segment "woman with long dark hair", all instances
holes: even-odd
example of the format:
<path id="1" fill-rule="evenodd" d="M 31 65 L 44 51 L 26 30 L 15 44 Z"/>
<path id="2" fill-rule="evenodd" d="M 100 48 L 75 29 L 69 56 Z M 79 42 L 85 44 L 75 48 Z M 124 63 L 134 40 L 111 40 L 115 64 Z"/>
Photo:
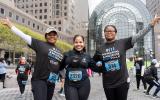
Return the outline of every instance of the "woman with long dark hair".
<path id="1" fill-rule="evenodd" d="M 99 70 L 95 65 L 94 67 L 94 62 L 92 62 L 92 60 L 89 54 L 86 53 L 84 38 L 83 36 L 79 35 L 75 35 L 73 39 L 73 50 L 69 51 L 65 53 L 64 54 L 64 58 L 61 65 L 63 65 L 60 67 L 61 69 L 66 68 L 65 84 L 64 87 L 66 100 L 87 100 L 90 92 L 90 81 L 88 77 L 87 70 L 89 68 L 90 68 L 95 71 L 99 71 Z"/>

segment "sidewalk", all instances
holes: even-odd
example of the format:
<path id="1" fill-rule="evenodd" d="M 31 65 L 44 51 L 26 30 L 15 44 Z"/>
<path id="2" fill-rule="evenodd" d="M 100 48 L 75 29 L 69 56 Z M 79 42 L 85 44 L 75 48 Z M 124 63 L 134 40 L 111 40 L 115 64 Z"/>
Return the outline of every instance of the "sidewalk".
<path id="1" fill-rule="evenodd" d="M 20 94 L 18 86 L 16 80 L 16 74 L 15 76 L 14 71 L 10 70 L 10 71 L 12 78 L 8 79 L 10 78 L 7 79 L 7 84 L 6 82 L 7 88 L 3 89 L 0 89 L 0 100 L 33 100 L 33 96 L 31 90 L 30 81 L 28 83 L 26 87 L 26 89 L 23 96 L 20 96 Z M 96 74 L 95 76 L 90 78 L 91 82 L 91 90 L 90 95 L 88 100 L 106 100 L 106 97 L 105 97 L 102 85 L 102 81 L 101 77 Z M 152 98 L 151 96 L 147 96 L 143 93 L 143 89 L 142 85 L 140 88 L 142 88 L 138 91 L 134 90 L 136 89 L 135 79 L 131 74 L 131 82 L 129 91 L 128 96 L 128 100 L 160 100 L 159 98 Z M 59 82 L 56 86 L 55 91 L 55 93 L 52 100 L 64 100 L 66 99 L 58 94 L 58 92 L 59 88 L 60 90 L 60 86 Z M 152 94 L 155 89 L 155 86 L 151 91 Z M 2 87 L 2 84 L 0 84 L 0 87 Z M 160 92 L 158 94 L 160 97 Z M 30 80 L 30 78 L 28 79 Z M 122 91 L 123 93 L 123 90 Z"/>

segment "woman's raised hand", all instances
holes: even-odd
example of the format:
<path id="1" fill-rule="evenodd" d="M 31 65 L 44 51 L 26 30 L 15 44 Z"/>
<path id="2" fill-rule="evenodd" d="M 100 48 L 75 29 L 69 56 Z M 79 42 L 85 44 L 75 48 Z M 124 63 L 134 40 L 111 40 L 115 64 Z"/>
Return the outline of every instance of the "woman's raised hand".
<path id="1" fill-rule="evenodd" d="M 4 19 L 0 19 L 0 22 L 4 25 L 8 26 L 10 29 L 13 25 L 12 22 L 8 19 L 10 18 L 2 18 Z"/>

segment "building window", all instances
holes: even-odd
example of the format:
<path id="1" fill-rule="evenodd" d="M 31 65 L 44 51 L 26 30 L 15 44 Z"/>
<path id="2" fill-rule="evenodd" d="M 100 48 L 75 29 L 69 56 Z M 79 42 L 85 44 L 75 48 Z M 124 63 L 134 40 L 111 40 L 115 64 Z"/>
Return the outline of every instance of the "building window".
<path id="1" fill-rule="evenodd" d="M 67 0 L 65 0 L 64 3 L 65 4 L 67 4 Z"/>
<path id="2" fill-rule="evenodd" d="M 42 3 L 40 3 L 40 7 L 42 7 Z"/>
<path id="3" fill-rule="evenodd" d="M 61 27 L 58 27 L 58 30 L 61 31 Z"/>
<path id="4" fill-rule="evenodd" d="M 30 25 L 30 21 L 28 21 L 28 25 Z"/>
<path id="5" fill-rule="evenodd" d="M 12 13 L 10 11 L 9 13 L 9 17 L 12 17 Z"/>
<path id="6" fill-rule="evenodd" d="M 25 19 L 23 17 L 22 19 L 22 23 L 25 23 Z"/>
<path id="7" fill-rule="evenodd" d="M 40 21 L 42 18 L 42 16 L 39 16 Z"/>
<path id="8" fill-rule="evenodd" d="M 4 10 L 5 9 L 1 8 L 1 14 L 4 14 Z"/>
<path id="9" fill-rule="evenodd" d="M 36 5 L 35 3 L 35 7 L 38 7 L 37 3 Z"/>
<path id="10" fill-rule="evenodd" d="M 44 13 L 47 13 L 47 9 L 44 9 Z"/>
<path id="11" fill-rule="evenodd" d="M 64 16 L 67 16 L 67 12 L 66 13 L 65 11 Z"/>
<path id="12" fill-rule="evenodd" d="M 56 21 L 54 21 L 54 25 L 56 25 Z"/>
<path id="13" fill-rule="evenodd" d="M 51 25 L 51 21 L 49 21 L 49 25 Z"/>
<path id="14" fill-rule="evenodd" d="M 67 10 L 67 7 L 65 5 L 64 10 Z"/>
<path id="15" fill-rule="evenodd" d="M 37 16 L 34 17 L 37 18 Z"/>
<path id="16" fill-rule="evenodd" d="M 61 20 L 59 20 L 58 22 L 59 26 L 61 24 Z"/>
<path id="17" fill-rule="evenodd" d="M 59 4 L 56 4 L 56 9 L 59 9 Z"/>
<path id="18" fill-rule="evenodd" d="M 44 19 L 47 19 L 47 15 L 44 15 Z"/>
<path id="19" fill-rule="evenodd" d="M 17 14 L 16 16 L 16 20 L 18 21 L 19 20 L 19 16 Z"/>
<path id="20" fill-rule="evenodd" d="M 42 9 L 40 9 L 40 13 L 42 13 Z"/>
<path id="21" fill-rule="evenodd" d="M 45 1 L 44 6 L 47 6 L 47 2 L 46 3 Z"/>
<path id="22" fill-rule="evenodd" d="M 35 14 L 37 14 L 37 10 L 35 10 Z"/>
<path id="23" fill-rule="evenodd" d="M 39 30 L 39 25 L 37 25 L 37 29 Z"/>
<path id="24" fill-rule="evenodd" d="M 28 13 L 28 10 L 26 10 L 26 13 Z"/>
<path id="25" fill-rule="evenodd" d="M 33 22 L 33 27 L 34 29 L 35 25 Z"/>
<path id="26" fill-rule="evenodd" d="M 56 15 L 59 15 L 59 11 L 56 11 Z"/>
<path id="27" fill-rule="evenodd" d="M 59 0 L 56 0 L 56 3 L 59 3 Z"/>

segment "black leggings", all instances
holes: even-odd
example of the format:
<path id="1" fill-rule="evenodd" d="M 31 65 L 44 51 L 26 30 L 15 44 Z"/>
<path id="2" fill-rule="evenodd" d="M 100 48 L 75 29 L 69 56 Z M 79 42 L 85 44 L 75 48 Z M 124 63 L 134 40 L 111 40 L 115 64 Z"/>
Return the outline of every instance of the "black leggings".
<path id="1" fill-rule="evenodd" d="M 34 100 L 52 100 L 53 95 L 55 87 L 55 84 L 52 84 L 47 82 L 43 80 L 33 80 L 31 81 L 32 87 L 32 93 L 33 91 Z"/>
<path id="2" fill-rule="evenodd" d="M 83 81 L 82 81 L 79 83 L 73 85 L 69 85 L 66 81 L 64 86 L 65 96 L 66 100 L 87 100 L 90 92 L 90 82 L 88 78 L 86 79 Z"/>
<path id="3" fill-rule="evenodd" d="M 3 83 L 3 89 L 5 86 L 4 85 L 5 81 L 5 77 L 6 73 L 2 74 L 0 74 L 0 81 L 4 82 Z"/>
<path id="4" fill-rule="evenodd" d="M 155 86 L 157 87 L 154 93 L 154 95 L 158 95 L 157 94 L 160 90 L 160 83 L 158 81 L 154 80 L 146 80 L 146 81 L 149 85 L 148 90 L 147 88 L 147 93 L 149 93 L 152 87 Z"/>
<path id="5" fill-rule="evenodd" d="M 137 87 L 138 90 L 139 88 L 141 79 L 143 84 L 145 91 L 147 88 L 147 86 L 145 81 L 143 77 L 139 75 L 136 75 Z"/>
<path id="6" fill-rule="evenodd" d="M 104 86 L 104 89 L 107 100 L 127 100 L 128 91 L 129 87 L 129 83 L 125 82 L 127 83 L 124 83 L 119 86 L 115 88 L 105 88 Z"/>
<path id="7" fill-rule="evenodd" d="M 18 77 L 17 76 L 17 80 L 21 94 L 23 94 L 25 89 L 26 84 L 23 83 L 23 81 L 27 81 L 28 79 L 28 77 L 24 78 L 26 79 L 22 79 Z"/>

